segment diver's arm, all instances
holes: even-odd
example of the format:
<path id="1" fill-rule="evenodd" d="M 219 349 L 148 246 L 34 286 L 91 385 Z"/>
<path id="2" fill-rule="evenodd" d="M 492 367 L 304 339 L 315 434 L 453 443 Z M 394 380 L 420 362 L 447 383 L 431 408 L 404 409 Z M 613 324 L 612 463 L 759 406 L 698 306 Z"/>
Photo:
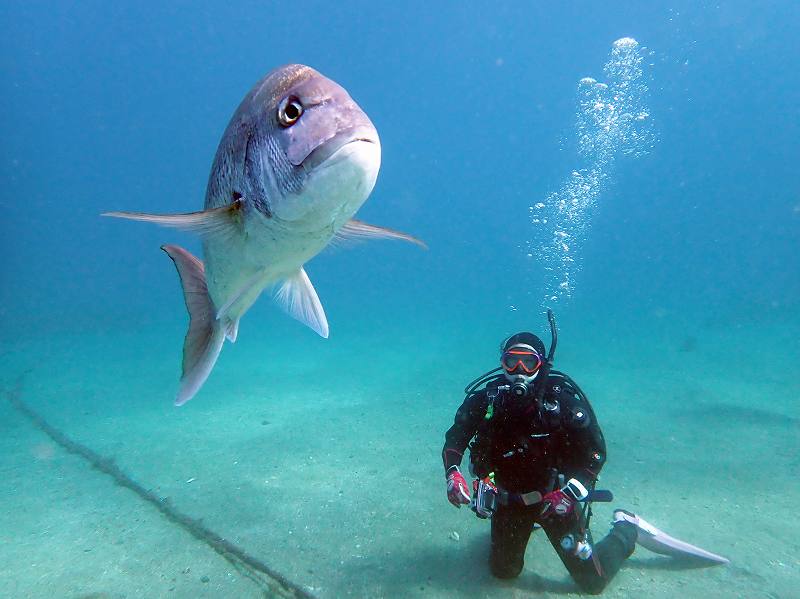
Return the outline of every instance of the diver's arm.
<path id="1" fill-rule="evenodd" d="M 571 389 L 568 385 L 561 396 L 562 408 L 562 420 L 568 440 L 567 453 L 562 456 L 560 472 L 567 479 L 574 478 L 578 480 L 588 488 L 592 488 L 606 460 L 606 446 L 603 435 L 591 406 L 584 395 L 573 394 Z"/>
<path id="2" fill-rule="evenodd" d="M 465 451 L 471 439 L 477 434 L 478 425 L 485 414 L 486 406 L 486 396 L 484 391 L 466 398 L 456 413 L 453 424 L 445 434 L 445 441 L 442 453 L 442 458 L 446 475 L 451 468 L 460 466 Z"/>
<path id="3" fill-rule="evenodd" d="M 572 444 L 576 459 L 573 465 L 573 471 L 564 473 L 567 479 L 574 477 L 580 481 L 588 488 L 592 488 L 605 462 L 606 456 L 606 447 L 602 432 L 592 413 L 590 417 L 592 421 L 587 427 L 575 431 Z"/>

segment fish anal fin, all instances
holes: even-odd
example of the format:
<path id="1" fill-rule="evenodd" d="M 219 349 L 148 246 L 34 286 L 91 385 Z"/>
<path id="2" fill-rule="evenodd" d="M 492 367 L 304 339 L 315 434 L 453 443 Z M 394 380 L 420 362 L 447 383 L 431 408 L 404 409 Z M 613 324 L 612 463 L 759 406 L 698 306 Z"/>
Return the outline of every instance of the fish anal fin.
<path id="1" fill-rule="evenodd" d="M 275 300 L 289 315 L 305 324 L 324 338 L 329 337 L 329 326 L 320 300 L 305 270 L 301 267 L 295 274 L 285 280 L 275 294 Z"/>
<path id="2" fill-rule="evenodd" d="M 257 289 L 259 294 L 263 289 L 264 272 L 261 270 L 256 272 L 245 281 L 217 311 L 216 316 L 217 320 L 225 320 L 229 312 L 234 304 L 245 297 L 252 292 Z"/>
<path id="3" fill-rule="evenodd" d="M 385 239 L 400 240 L 412 243 L 421 247 L 427 250 L 427 245 L 421 240 L 411 235 L 395 230 L 370 224 L 356 219 L 349 219 L 336 233 L 336 238 L 341 240 L 358 239 Z"/>
<path id="4" fill-rule="evenodd" d="M 219 355 L 225 336 L 220 323 L 216 320 L 214 307 L 208 293 L 203 264 L 200 260 L 184 249 L 175 245 L 165 245 L 161 247 L 175 263 L 183 289 L 185 303 L 190 316 L 189 327 L 184 341 L 181 384 L 175 402 L 179 406 L 191 399 L 201 387 L 208 377 Z"/>

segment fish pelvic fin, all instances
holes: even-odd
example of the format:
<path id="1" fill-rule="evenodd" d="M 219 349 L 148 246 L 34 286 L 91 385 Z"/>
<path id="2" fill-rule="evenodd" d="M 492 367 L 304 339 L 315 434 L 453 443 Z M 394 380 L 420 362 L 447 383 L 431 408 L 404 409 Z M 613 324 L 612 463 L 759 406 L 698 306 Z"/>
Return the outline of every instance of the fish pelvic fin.
<path id="1" fill-rule="evenodd" d="M 234 320 L 228 320 L 225 330 L 225 336 L 231 343 L 235 343 L 238 335 L 239 321 L 239 317 Z"/>
<path id="2" fill-rule="evenodd" d="M 180 406 L 190 400 L 200 389 L 208 377 L 219 355 L 226 333 L 222 325 L 215 317 L 215 310 L 207 289 L 203 263 L 185 249 L 175 245 L 165 245 L 161 247 L 175 263 L 181 282 L 186 306 L 190 317 L 188 331 L 184 340 L 182 370 L 179 390 L 174 404 Z"/>
<path id="3" fill-rule="evenodd" d="M 421 240 L 411 235 L 395 230 L 370 224 L 356 219 L 351 219 L 336 232 L 335 237 L 336 240 L 384 239 L 400 240 L 412 243 L 428 250 L 428 246 Z"/>
<path id="4" fill-rule="evenodd" d="M 241 231 L 243 200 L 237 197 L 231 204 L 217 208 L 188 213 L 172 214 L 154 214 L 134 212 L 106 212 L 101 214 L 103 216 L 154 223 L 159 225 L 197 233 L 203 237 L 228 237 Z"/>
<path id="5" fill-rule="evenodd" d="M 317 294 L 305 270 L 301 267 L 295 274 L 285 280 L 275 294 L 274 299 L 290 316 L 305 324 L 324 338 L 329 338 L 329 327 L 324 310 Z"/>

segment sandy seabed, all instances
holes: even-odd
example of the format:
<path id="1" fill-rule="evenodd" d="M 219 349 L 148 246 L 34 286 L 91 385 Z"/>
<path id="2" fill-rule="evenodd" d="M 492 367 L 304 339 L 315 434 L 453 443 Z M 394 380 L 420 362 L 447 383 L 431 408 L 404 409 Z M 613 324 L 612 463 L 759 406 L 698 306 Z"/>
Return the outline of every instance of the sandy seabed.
<path id="1" fill-rule="evenodd" d="M 489 524 L 446 502 L 440 457 L 443 435 L 461 401 L 463 384 L 491 365 L 495 341 L 464 364 L 444 373 L 436 367 L 437 343 L 424 347 L 409 333 L 389 347 L 357 333 L 322 346 L 287 323 L 280 347 L 244 330 L 239 342 L 228 348 L 204 390 L 184 408 L 173 408 L 181 330 L 152 327 L 135 332 L 33 338 L 1 346 L 0 393 L 18 389 L 19 397 L 70 438 L 107 457 L 140 485 L 266 564 L 314 597 L 549 597 L 579 594 L 542 533 L 532 537 L 523 574 L 511 583 L 494 580 L 486 569 Z M 798 520 L 800 448 L 800 351 L 792 334 L 799 322 L 774 321 L 711 327 L 697 339 L 625 337 L 600 357 L 588 348 L 610 343 L 585 330 L 578 348 L 574 332 L 562 340 L 556 362 L 584 387 L 600 420 L 610 452 L 600 486 L 614 490 L 615 504 L 596 506 L 592 526 L 596 539 L 606 533 L 613 506 L 630 508 L 673 535 L 731 558 L 730 566 L 695 568 L 637 549 L 603 595 L 609 597 L 787 598 L 796 596 L 800 581 L 800 524 Z M 262 580 L 229 561 L 126 488 L 61 447 L 5 401 L 0 401 L 0 595 L 10 597 L 265 597 L 272 593 Z M 378 353 L 383 371 L 379 378 L 364 371 L 364 350 Z M 742 338 L 760 339 L 758 354 L 741 354 Z"/>

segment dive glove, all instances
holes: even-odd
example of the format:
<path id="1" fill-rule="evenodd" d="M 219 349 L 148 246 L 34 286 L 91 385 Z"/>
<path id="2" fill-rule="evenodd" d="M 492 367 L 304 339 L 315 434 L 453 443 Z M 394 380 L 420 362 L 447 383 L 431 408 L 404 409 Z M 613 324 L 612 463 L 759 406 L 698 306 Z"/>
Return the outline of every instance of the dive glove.
<path id="1" fill-rule="evenodd" d="M 541 516 L 546 518 L 554 514 L 560 516 L 565 516 L 571 513 L 574 508 L 574 500 L 567 495 L 562 489 L 557 489 L 544 495 L 542 499 L 543 506 Z"/>
<path id="2" fill-rule="evenodd" d="M 552 491 L 544 495 L 542 499 L 543 506 L 541 514 L 543 518 L 554 514 L 562 517 L 570 514 L 574 509 L 576 502 L 581 501 L 587 498 L 589 493 L 585 486 L 577 479 L 571 478 L 563 488 Z"/>
<path id="3" fill-rule="evenodd" d="M 468 489 L 467 483 L 457 466 L 452 466 L 448 471 L 447 480 L 447 495 L 450 503 L 459 508 L 463 505 L 470 504 L 470 495 Z"/>

